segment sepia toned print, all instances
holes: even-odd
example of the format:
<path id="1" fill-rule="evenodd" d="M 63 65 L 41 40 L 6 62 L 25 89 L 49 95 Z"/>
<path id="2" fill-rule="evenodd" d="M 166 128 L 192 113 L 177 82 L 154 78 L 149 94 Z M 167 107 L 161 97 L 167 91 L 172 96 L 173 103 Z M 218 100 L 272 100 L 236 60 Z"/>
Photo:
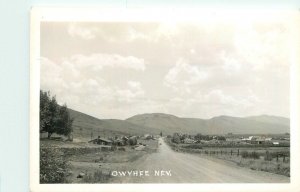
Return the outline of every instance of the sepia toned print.
<path id="1" fill-rule="evenodd" d="M 39 160 L 40 164 L 39 179 L 40 184 L 145 183 L 290 183 L 290 112 L 289 35 L 289 26 L 287 21 L 278 17 L 262 19 L 256 17 L 240 20 L 230 17 L 213 16 L 206 20 L 193 21 L 101 22 L 71 22 L 41 21 L 40 26 L 40 49 L 39 148 Z"/>

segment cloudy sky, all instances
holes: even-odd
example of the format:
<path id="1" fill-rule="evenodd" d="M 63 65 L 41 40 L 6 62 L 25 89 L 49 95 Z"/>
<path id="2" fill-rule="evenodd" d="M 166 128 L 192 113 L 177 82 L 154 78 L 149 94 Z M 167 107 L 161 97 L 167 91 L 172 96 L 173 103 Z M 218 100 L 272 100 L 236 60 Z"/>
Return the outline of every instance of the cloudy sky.
<path id="1" fill-rule="evenodd" d="M 57 97 L 58 103 L 66 103 L 71 108 L 99 118 L 108 119 L 112 118 L 124 119 L 137 114 L 158 112 L 172 114 L 182 117 L 210 118 L 218 115 L 245 116 L 267 114 L 289 117 L 289 66 L 288 27 L 284 21 L 276 20 L 262 21 L 249 19 L 242 22 L 231 22 L 220 19 L 209 22 L 186 22 L 182 23 L 170 22 L 100 22 L 96 23 L 78 22 L 42 22 L 41 27 L 41 90 L 48 90 Z"/>

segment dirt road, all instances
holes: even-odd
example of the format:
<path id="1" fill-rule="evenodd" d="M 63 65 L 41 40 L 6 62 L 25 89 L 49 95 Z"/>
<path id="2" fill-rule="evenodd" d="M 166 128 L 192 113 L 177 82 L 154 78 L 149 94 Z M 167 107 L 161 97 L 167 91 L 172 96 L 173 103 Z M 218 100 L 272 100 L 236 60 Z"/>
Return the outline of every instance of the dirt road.
<path id="1" fill-rule="evenodd" d="M 238 166 L 233 163 L 222 161 L 224 160 L 217 160 L 210 159 L 193 154 L 181 153 L 173 151 L 162 139 L 158 139 L 160 144 L 157 152 L 144 156 L 136 161 L 129 163 L 129 165 L 125 167 L 119 168 L 112 173 L 114 174 L 112 182 L 117 183 L 284 183 L 289 182 L 289 177 L 279 175 L 260 171 L 256 171 L 241 167 Z"/>

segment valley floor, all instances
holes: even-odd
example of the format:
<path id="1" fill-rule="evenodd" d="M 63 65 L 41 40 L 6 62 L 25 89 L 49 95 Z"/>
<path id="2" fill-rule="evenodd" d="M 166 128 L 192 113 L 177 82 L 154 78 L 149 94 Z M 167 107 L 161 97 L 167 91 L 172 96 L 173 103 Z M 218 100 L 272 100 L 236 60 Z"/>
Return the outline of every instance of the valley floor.
<path id="1" fill-rule="evenodd" d="M 141 150 L 136 150 L 130 146 L 126 146 L 126 150 L 104 151 L 99 151 L 95 144 L 96 150 L 81 154 L 81 149 L 87 147 L 83 144 L 68 144 L 70 148 L 66 151 L 71 150 L 71 155 L 67 158 L 69 163 L 69 170 L 67 180 L 70 183 L 286 183 L 290 182 L 290 178 L 286 176 L 260 171 L 253 170 L 239 166 L 232 162 L 214 158 L 209 158 L 200 155 L 187 153 L 177 152 L 171 149 L 161 137 L 159 140 L 142 140 L 148 146 Z"/>

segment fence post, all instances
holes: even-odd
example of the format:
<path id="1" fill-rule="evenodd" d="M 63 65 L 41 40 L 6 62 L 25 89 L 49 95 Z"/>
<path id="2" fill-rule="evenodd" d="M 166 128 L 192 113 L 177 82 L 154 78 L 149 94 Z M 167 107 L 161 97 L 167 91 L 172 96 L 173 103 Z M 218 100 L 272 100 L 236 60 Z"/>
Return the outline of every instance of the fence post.
<path id="1" fill-rule="evenodd" d="M 233 152 L 231 149 L 231 157 Z"/>
<path id="2" fill-rule="evenodd" d="M 283 162 L 285 162 L 285 155 L 283 155 Z"/>
<path id="3" fill-rule="evenodd" d="M 222 154 L 222 149 L 221 151 L 221 156 Z"/>
<path id="4" fill-rule="evenodd" d="M 267 149 L 266 154 L 265 160 L 268 161 L 269 161 L 269 151 Z"/>
<path id="5" fill-rule="evenodd" d="M 237 156 L 239 156 L 239 148 L 238 151 Z"/>
<path id="6" fill-rule="evenodd" d="M 279 156 L 277 152 L 276 156 L 276 160 L 278 163 L 278 156 Z"/>

